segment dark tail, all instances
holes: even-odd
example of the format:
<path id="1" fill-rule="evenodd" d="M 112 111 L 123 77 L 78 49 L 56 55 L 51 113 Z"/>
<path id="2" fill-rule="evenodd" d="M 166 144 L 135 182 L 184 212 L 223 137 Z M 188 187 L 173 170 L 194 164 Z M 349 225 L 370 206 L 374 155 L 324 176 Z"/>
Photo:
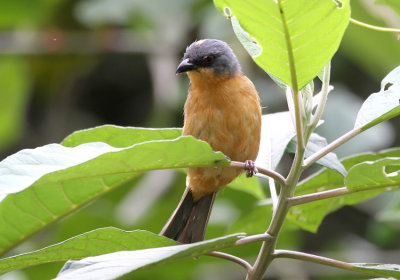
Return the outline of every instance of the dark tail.
<path id="1" fill-rule="evenodd" d="M 181 200 L 176 209 L 160 233 L 162 235 L 180 242 L 183 243 L 191 243 L 203 240 L 211 211 L 216 194 L 216 192 L 207 195 L 194 202 L 191 190 L 187 188 L 184 193 Z"/>

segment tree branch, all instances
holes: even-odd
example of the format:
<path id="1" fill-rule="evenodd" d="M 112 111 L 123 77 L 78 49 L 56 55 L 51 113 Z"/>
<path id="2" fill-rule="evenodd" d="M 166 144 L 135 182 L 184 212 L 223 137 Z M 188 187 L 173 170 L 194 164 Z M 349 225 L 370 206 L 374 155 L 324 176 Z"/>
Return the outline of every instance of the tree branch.
<path id="1" fill-rule="evenodd" d="M 251 243 L 262 241 L 266 241 L 267 240 L 272 239 L 272 236 L 266 233 L 262 233 L 264 234 L 259 234 L 253 235 L 246 237 L 243 238 L 237 241 L 236 241 L 235 245 L 242 245 L 246 244 Z"/>
<path id="2" fill-rule="evenodd" d="M 352 264 L 345 262 L 328 258 L 315 255 L 306 253 L 288 250 L 275 250 L 275 252 L 273 255 L 274 258 L 288 258 L 300 260 L 307 261 L 320 264 L 329 266 L 348 270 L 352 270 L 353 266 Z"/>
<path id="3" fill-rule="evenodd" d="M 367 188 L 359 189 L 348 189 L 345 187 L 338 188 L 330 190 L 304 195 L 288 198 L 289 204 L 291 206 L 293 206 L 307 203 L 319 200 L 331 198 L 340 196 L 347 195 L 359 192 L 375 190 L 388 187 L 388 185 L 379 185 L 381 186 L 376 186 Z"/>
<path id="4" fill-rule="evenodd" d="M 275 253 L 273 255 L 274 258 L 287 258 L 301 260 L 324 265 L 350 271 L 355 272 L 361 273 L 365 275 L 369 275 L 381 277 L 384 275 L 380 273 L 373 271 L 369 271 L 363 270 L 356 266 L 350 263 L 345 262 L 329 258 L 315 255 L 306 253 L 288 250 L 275 250 Z"/>
<path id="5" fill-rule="evenodd" d="M 246 269 L 246 271 L 249 271 L 251 269 L 251 265 L 246 261 L 236 256 L 221 252 L 215 251 L 214 251 L 207 254 L 206 255 L 224 259 L 235 263 L 240 265 Z"/>
<path id="6" fill-rule="evenodd" d="M 362 128 L 355 128 L 338 138 L 322 149 L 312 155 L 304 160 L 303 168 L 307 168 L 312 164 L 327 154 L 343 144 L 362 132 Z"/>
<path id="7" fill-rule="evenodd" d="M 272 178 L 278 182 L 281 186 L 284 186 L 286 183 L 285 178 L 280 174 L 272 170 L 266 169 L 256 166 L 258 172 Z M 245 163 L 236 161 L 231 161 L 230 166 L 234 167 L 243 168 L 243 170 L 246 166 Z"/>

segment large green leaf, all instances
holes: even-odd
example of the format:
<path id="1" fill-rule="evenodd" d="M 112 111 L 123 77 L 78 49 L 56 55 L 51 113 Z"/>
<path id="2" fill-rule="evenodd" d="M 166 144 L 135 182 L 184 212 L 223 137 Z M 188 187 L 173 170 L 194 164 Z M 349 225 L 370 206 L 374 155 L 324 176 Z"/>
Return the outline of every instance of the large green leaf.
<path id="1" fill-rule="evenodd" d="M 5 193 L 9 184 L 11 189 L 8 195 L 0 204 L 0 255 L 38 231 L 119 186 L 126 184 L 131 184 L 132 180 L 145 171 L 156 169 L 188 167 L 188 166 L 227 165 L 228 161 L 222 153 L 212 151 L 211 147 L 205 142 L 197 140 L 189 136 L 185 136 L 170 140 L 159 140 L 140 143 L 124 148 L 114 148 L 104 143 L 90 143 L 71 148 L 53 144 L 32 150 L 25 150 L 12 156 L 1 162 L 1 188 Z M 74 156 L 80 156 L 79 162 L 74 162 Z M 84 159 L 85 154 L 89 155 L 86 162 Z M 22 189 L 15 190 L 18 186 Z"/>
<path id="2" fill-rule="evenodd" d="M 305 0 L 262 0 L 214 0 L 215 5 L 220 11 L 228 16 L 232 21 L 236 35 L 257 64 L 272 76 L 291 86 L 294 90 L 300 90 L 313 79 L 330 60 L 337 50 L 344 32 L 348 24 L 350 13 L 349 0 L 337 1 Z"/>
<path id="3" fill-rule="evenodd" d="M 133 272 L 139 269 L 146 269 L 157 266 L 167 264 L 202 255 L 215 250 L 220 250 L 234 245 L 237 240 L 244 236 L 243 234 L 234 234 L 197 243 L 173 246 L 133 251 L 122 251 L 83 259 L 79 261 L 68 261 L 56 279 L 60 280 L 75 279 L 85 280 L 86 279 L 96 279 L 101 280 L 114 279 Z"/>
<path id="4" fill-rule="evenodd" d="M 27 267 L 46 263 L 67 261 L 72 259 L 76 260 L 91 256 L 99 255 L 124 250 L 136 250 L 159 247 L 166 246 L 177 245 L 177 242 L 165 237 L 162 237 L 150 232 L 141 230 L 130 231 L 125 231 L 112 227 L 98 229 L 79 235 L 54 245 L 32 252 L 11 257 L 0 260 L 0 274 Z"/>
<path id="5" fill-rule="evenodd" d="M 400 66 L 399 66 L 393 70 L 382 80 L 381 85 L 381 89 L 378 93 L 374 93 L 369 96 L 363 104 L 357 115 L 357 118 L 355 124 L 355 128 L 362 128 L 363 131 L 379 123 L 399 115 L 400 113 Z"/>
<path id="6" fill-rule="evenodd" d="M 81 144 L 93 142 L 104 142 L 113 147 L 122 148 L 148 141 L 172 139 L 179 137 L 182 133 L 182 128 L 168 128 L 160 129 L 148 128 L 126 127 L 111 125 L 104 125 L 98 127 L 77 131 L 65 138 L 61 144 L 67 147 L 75 147 Z"/>
<path id="7" fill-rule="evenodd" d="M 400 185 L 400 157 L 384 157 L 386 158 L 379 159 L 375 161 L 368 161 L 357 164 L 350 169 L 348 174 L 345 179 L 345 184 L 348 189 L 356 189 L 358 190 L 367 188 L 388 187 L 386 188 L 399 187 Z"/>
<path id="8" fill-rule="evenodd" d="M 365 274 L 373 275 L 383 277 L 385 277 L 385 279 L 400 279 L 400 265 L 398 264 L 388 264 L 366 263 L 353 263 L 351 264 L 355 269 L 355 270 Z M 386 278 L 386 277 L 390 277 L 391 278 Z"/>
<path id="9" fill-rule="evenodd" d="M 320 224 L 326 215 L 346 205 L 354 205 L 369 199 L 385 191 L 391 190 L 392 189 L 380 188 L 376 188 L 380 185 L 374 185 L 374 188 L 370 186 L 371 190 L 358 192 L 343 196 L 320 200 L 292 207 L 288 214 L 288 219 L 302 228 L 312 232 L 316 232 Z M 344 177 L 335 171 L 329 169 L 325 169 L 302 182 L 297 188 L 295 194 L 296 196 L 314 193 L 338 188 L 345 187 Z M 366 164 L 388 157 L 400 157 L 400 148 L 374 154 L 373 153 L 354 156 L 343 160 L 342 163 L 348 172 L 358 164 Z M 397 177 L 393 177 L 393 180 L 397 180 L 397 185 L 400 185 L 400 180 L 398 175 Z M 394 186 L 396 182 L 391 185 Z"/>

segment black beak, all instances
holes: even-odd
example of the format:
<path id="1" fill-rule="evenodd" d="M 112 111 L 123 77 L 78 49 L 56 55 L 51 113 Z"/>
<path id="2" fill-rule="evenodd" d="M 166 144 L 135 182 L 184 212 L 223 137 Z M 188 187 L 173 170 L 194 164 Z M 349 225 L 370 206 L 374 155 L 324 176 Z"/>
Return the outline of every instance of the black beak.
<path id="1" fill-rule="evenodd" d="M 196 70 L 198 67 L 194 64 L 190 62 L 189 63 L 189 59 L 184 59 L 179 65 L 176 71 L 176 75 L 177 74 L 194 70 Z"/>

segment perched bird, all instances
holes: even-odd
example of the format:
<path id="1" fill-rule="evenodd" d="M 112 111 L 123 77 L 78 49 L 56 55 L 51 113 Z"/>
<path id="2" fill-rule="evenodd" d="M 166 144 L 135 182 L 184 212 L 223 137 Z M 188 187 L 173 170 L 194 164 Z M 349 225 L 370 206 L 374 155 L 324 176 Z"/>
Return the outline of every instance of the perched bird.
<path id="1" fill-rule="evenodd" d="M 223 41 L 212 39 L 205 39 L 193 43 L 187 48 L 182 61 L 177 68 L 176 74 L 186 72 L 190 80 L 190 86 L 188 96 L 184 108 L 184 120 L 183 135 L 191 135 L 196 138 L 208 142 L 213 150 L 223 152 L 230 160 L 246 162 L 248 167 L 248 176 L 255 172 L 253 163 L 258 153 L 260 139 L 261 119 L 261 109 L 258 94 L 253 84 L 241 71 L 240 65 L 231 48 Z M 205 231 L 217 191 L 232 181 L 245 170 L 229 167 L 190 167 L 187 173 L 186 183 L 187 187 L 179 204 L 160 234 L 183 243 L 190 243 L 204 240 Z"/>

